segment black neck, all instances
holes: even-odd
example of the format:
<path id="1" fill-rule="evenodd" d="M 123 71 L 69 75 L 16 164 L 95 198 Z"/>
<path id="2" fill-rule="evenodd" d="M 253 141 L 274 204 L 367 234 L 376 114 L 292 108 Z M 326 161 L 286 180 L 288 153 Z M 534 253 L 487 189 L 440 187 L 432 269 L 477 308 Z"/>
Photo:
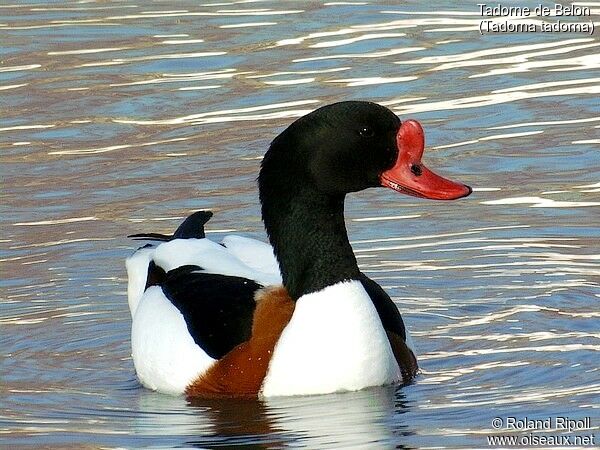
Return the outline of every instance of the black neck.
<path id="1" fill-rule="evenodd" d="M 319 192 L 309 183 L 304 183 L 293 177 L 283 181 L 280 177 L 266 177 L 261 174 L 259 185 L 262 205 L 262 214 L 266 229 L 280 266 L 284 285 L 294 301 L 306 293 L 314 292 L 341 281 L 358 278 L 360 274 L 354 254 L 349 242 L 344 220 L 344 195 L 332 195 Z"/>

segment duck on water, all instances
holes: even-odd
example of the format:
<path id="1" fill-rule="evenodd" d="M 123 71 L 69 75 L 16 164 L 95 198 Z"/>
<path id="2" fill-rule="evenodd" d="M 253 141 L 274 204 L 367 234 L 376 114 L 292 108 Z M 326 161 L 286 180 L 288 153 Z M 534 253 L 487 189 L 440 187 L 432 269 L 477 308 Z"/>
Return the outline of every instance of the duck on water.
<path id="1" fill-rule="evenodd" d="M 391 110 L 373 103 L 353 101 L 327 105 L 295 121 L 273 140 L 263 160 L 258 179 L 262 216 L 271 245 L 239 236 L 226 236 L 220 244 L 205 238 L 204 226 L 213 214 L 203 210 L 188 217 L 172 236 L 156 234 L 137 234 L 132 237 L 154 241 L 139 249 L 127 260 L 129 304 L 132 316 L 132 355 L 138 378 L 145 387 L 161 392 L 196 397 L 246 397 L 321 394 L 410 381 L 418 371 L 417 359 L 400 313 L 385 291 L 360 271 L 348 239 L 344 218 L 345 194 L 381 186 L 409 195 L 436 200 L 453 200 L 469 195 L 472 188 L 437 175 L 421 163 L 425 135 L 419 123 L 413 120 L 402 122 Z"/>

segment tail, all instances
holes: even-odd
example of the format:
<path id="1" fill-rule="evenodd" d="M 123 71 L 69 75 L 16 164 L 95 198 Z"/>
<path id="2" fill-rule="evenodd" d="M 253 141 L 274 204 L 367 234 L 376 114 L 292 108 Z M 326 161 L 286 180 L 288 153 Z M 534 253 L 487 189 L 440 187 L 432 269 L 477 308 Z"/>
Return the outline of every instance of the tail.
<path id="1" fill-rule="evenodd" d="M 179 239 L 196 238 L 200 239 L 205 237 L 204 225 L 208 222 L 213 215 L 212 211 L 206 211 L 202 210 L 194 213 L 184 220 L 184 221 L 177 229 L 173 235 L 173 239 Z"/>
<path id="2" fill-rule="evenodd" d="M 149 240 L 166 242 L 175 239 L 186 239 L 193 238 L 200 239 L 205 238 L 205 233 L 204 226 L 214 214 L 210 211 L 201 210 L 194 213 L 187 217 L 181 225 L 177 229 L 173 235 L 168 235 L 156 233 L 139 233 L 126 236 L 135 240 Z"/>

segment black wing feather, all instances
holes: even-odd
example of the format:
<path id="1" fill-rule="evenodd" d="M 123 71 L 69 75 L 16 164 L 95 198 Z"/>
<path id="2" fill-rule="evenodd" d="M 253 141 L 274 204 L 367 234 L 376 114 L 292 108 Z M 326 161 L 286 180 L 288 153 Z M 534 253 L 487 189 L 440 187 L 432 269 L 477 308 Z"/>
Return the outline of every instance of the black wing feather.
<path id="1" fill-rule="evenodd" d="M 375 282 L 363 274 L 361 273 L 360 281 L 372 300 L 385 330 L 393 332 L 402 337 L 402 339 L 406 341 L 406 334 L 404 322 L 397 307 L 386 292 Z"/>
<path id="2" fill-rule="evenodd" d="M 139 233 L 135 234 L 131 234 L 126 237 L 131 238 L 135 240 L 148 240 L 159 241 L 164 242 L 172 240 L 172 236 L 156 233 Z"/>
<path id="3" fill-rule="evenodd" d="M 163 291 L 172 304 L 177 307 L 185 319 L 188 330 L 196 343 L 212 358 L 219 359 L 238 345 L 248 340 L 251 335 L 252 323 L 255 306 L 254 293 L 263 287 L 252 280 L 239 277 L 206 273 L 199 270 L 198 266 L 184 266 L 168 272 L 162 286 Z"/>

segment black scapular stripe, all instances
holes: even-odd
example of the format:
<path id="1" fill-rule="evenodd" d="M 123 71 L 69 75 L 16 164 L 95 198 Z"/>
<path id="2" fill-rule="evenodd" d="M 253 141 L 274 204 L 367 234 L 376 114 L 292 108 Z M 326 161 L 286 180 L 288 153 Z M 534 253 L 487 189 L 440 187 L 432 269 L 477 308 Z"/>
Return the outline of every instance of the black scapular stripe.
<path id="1" fill-rule="evenodd" d="M 198 266 L 182 266 L 167 273 L 166 278 L 162 285 L 162 289 L 166 296 L 182 314 L 186 322 L 188 330 L 196 343 L 212 358 L 219 359 L 238 345 L 250 339 L 254 309 L 256 305 L 253 294 L 262 286 L 252 280 L 244 278 L 203 272 Z"/>
<path id="2" fill-rule="evenodd" d="M 402 339 L 406 341 L 406 335 L 405 326 L 400 313 L 397 307 L 386 292 L 377 283 L 361 273 L 360 280 L 368 294 L 372 300 L 385 330 L 393 332 L 402 337 Z"/>
<path id="3" fill-rule="evenodd" d="M 145 290 L 152 286 L 159 285 L 163 284 L 166 279 L 166 272 L 152 260 L 151 260 L 148 267 Z"/>

